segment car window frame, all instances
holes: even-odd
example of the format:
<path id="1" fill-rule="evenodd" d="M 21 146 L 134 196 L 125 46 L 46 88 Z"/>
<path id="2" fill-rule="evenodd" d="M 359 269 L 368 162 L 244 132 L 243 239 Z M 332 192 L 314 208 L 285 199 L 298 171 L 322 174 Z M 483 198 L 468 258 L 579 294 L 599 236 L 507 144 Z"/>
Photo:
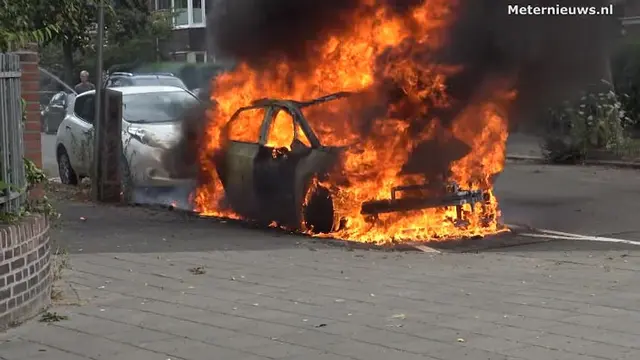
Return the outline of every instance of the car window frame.
<path id="1" fill-rule="evenodd" d="M 271 116 L 272 109 L 268 106 L 247 106 L 239 109 L 232 115 L 230 119 L 225 125 L 222 132 L 223 134 L 223 138 L 229 141 L 239 143 L 252 144 L 261 145 L 261 136 L 263 127 L 268 116 Z M 251 111 L 253 110 L 262 110 L 264 114 L 259 126 L 258 139 L 252 142 L 238 140 L 234 140 L 230 138 L 232 124 L 237 121 L 241 113 L 247 111 Z"/>
<path id="2" fill-rule="evenodd" d="M 259 143 L 261 146 L 265 146 L 268 142 L 272 124 L 274 123 L 280 111 L 286 113 L 290 118 L 293 130 L 292 137 L 294 141 L 296 140 L 308 147 L 311 147 L 311 142 L 309 139 L 309 135 L 304 127 L 296 118 L 297 114 L 285 106 L 271 105 L 273 106 L 269 106 L 269 112 L 270 116 L 264 118 L 261 128 Z M 299 129 L 309 143 L 309 145 L 304 144 L 300 139 L 298 131 Z"/>
<path id="3" fill-rule="evenodd" d="M 94 123 L 93 115 L 91 119 L 88 119 L 83 116 L 83 114 L 77 113 L 76 109 L 78 105 L 78 99 L 82 105 L 82 106 L 86 106 L 87 105 L 83 105 L 91 98 L 92 98 L 94 102 L 93 106 L 93 110 L 95 110 L 95 93 L 89 93 L 89 94 L 77 96 L 74 102 L 74 106 L 73 111 L 74 116 L 85 123 L 91 125 L 95 124 Z"/>
<path id="4" fill-rule="evenodd" d="M 318 138 L 309 124 L 304 120 L 304 116 L 299 107 L 291 107 L 280 104 L 270 104 L 269 109 L 270 117 L 265 117 L 261 130 L 259 144 L 265 147 L 268 142 L 268 134 L 272 123 L 275 119 L 278 111 L 285 111 L 291 116 L 294 123 L 294 139 L 297 139 L 297 126 L 301 130 L 309 142 L 312 148 L 318 148 L 322 146 Z"/>

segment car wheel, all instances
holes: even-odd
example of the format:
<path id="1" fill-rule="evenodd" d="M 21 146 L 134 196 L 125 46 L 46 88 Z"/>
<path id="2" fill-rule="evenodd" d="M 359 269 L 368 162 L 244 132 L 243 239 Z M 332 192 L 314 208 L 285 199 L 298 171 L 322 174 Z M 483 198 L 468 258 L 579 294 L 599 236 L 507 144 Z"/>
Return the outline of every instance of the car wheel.
<path id="1" fill-rule="evenodd" d="M 124 154 L 122 154 L 120 163 L 121 177 L 121 197 L 122 201 L 126 203 L 130 203 L 133 199 L 133 189 L 134 187 L 128 162 Z"/>
<path id="2" fill-rule="evenodd" d="M 78 185 L 78 178 L 70 163 L 70 159 L 66 150 L 64 147 L 60 147 L 57 155 L 58 167 L 60 179 L 63 184 L 72 185 Z"/>
<path id="3" fill-rule="evenodd" d="M 328 233 L 332 231 L 334 223 L 333 204 L 329 190 L 324 187 L 318 186 L 313 191 L 306 206 L 303 208 L 303 217 L 306 228 L 311 230 L 314 233 Z"/>

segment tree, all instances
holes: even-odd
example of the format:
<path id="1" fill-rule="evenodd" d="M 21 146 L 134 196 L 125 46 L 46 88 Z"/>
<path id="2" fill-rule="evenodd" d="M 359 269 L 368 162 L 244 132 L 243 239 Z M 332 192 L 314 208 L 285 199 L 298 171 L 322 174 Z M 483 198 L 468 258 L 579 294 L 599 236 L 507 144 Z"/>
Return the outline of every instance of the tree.
<path id="1" fill-rule="evenodd" d="M 54 23 L 57 29 L 50 41 L 61 44 L 63 56 L 64 75 L 63 80 L 71 85 L 74 81 L 74 52 L 79 51 L 82 53 L 86 51 L 92 43 L 94 33 L 96 28 L 97 8 L 95 4 L 86 0 L 29 0 L 36 4 L 37 11 L 34 20 L 37 27 L 41 27 L 45 24 Z M 111 11 L 110 5 L 105 0 L 107 12 Z"/>
<path id="2" fill-rule="evenodd" d="M 105 69 L 114 64 L 152 62 L 162 58 L 159 44 L 171 37 L 172 25 L 172 13 L 160 11 L 151 11 L 147 5 L 146 0 L 120 0 L 115 3 L 113 14 L 107 34 L 107 47 L 105 51 Z"/>
<path id="3" fill-rule="evenodd" d="M 58 32 L 59 28 L 56 24 L 48 21 L 36 25 L 34 19 L 38 11 L 38 2 L 29 0 L 0 0 L 0 8 L 3 8 L 0 12 L 0 51 L 5 52 L 15 50 L 26 45 L 33 42 L 40 43 L 49 39 L 53 38 L 54 34 Z"/>

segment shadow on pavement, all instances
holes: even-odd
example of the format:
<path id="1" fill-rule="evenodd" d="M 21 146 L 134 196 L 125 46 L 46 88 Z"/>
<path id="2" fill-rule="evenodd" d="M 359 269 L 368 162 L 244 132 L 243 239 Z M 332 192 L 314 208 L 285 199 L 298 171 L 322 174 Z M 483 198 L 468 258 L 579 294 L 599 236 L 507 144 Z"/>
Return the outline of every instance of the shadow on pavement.
<path id="1" fill-rule="evenodd" d="M 208 251 L 265 251 L 304 246 L 336 245 L 333 241 L 311 238 L 277 229 L 258 228 L 249 224 L 212 218 L 199 218 L 187 213 L 157 208 L 97 205 L 86 202 L 57 202 L 55 206 L 62 215 L 52 228 L 51 235 L 57 246 L 73 254 L 84 253 L 154 253 Z M 640 250 L 638 246 L 626 244 L 585 241 L 560 240 L 522 236 L 523 232 L 530 233 L 534 230 L 518 230 L 484 238 L 425 244 L 446 253 L 503 252 L 569 252 L 573 251 L 594 252 L 602 252 L 616 250 Z M 357 244 L 354 244 L 353 248 L 363 248 Z M 396 250 L 407 250 L 405 246 Z"/>
<path id="2" fill-rule="evenodd" d="M 59 201 L 54 204 L 61 217 L 52 225 L 51 236 L 57 246 L 71 253 L 115 253 L 120 252 L 137 253 L 210 251 L 245 250 L 270 250 L 300 246 L 301 241 L 309 240 L 300 236 L 294 236 L 281 230 L 273 229 L 252 229 L 250 225 L 213 219 L 199 218 L 187 213 L 156 208 L 97 205 L 90 203 Z"/>

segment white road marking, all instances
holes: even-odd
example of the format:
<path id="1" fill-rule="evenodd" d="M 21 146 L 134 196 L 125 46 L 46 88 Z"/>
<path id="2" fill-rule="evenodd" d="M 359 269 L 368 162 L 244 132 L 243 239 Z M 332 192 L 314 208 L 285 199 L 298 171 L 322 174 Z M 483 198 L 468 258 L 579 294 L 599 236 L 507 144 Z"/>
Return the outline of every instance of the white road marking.
<path id="1" fill-rule="evenodd" d="M 587 241 L 599 242 L 620 243 L 632 245 L 640 246 L 640 241 L 629 240 L 623 239 L 604 237 L 596 236 L 590 236 L 571 233 L 557 231 L 544 229 L 535 229 L 541 233 L 537 234 L 525 233 L 519 235 L 525 236 L 546 238 L 560 240 Z"/>
<path id="2" fill-rule="evenodd" d="M 559 240 L 580 240 L 575 237 L 546 234 L 525 233 L 521 233 L 517 235 L 519 235 L 529 237 Z"/>
<path id="3" fill-rule="evenodd" d="M 417 244 L 411 246 L 423 252 L 428 253 L 441 253 L 439 250 L 429 247 L 425 245 Z"/>

